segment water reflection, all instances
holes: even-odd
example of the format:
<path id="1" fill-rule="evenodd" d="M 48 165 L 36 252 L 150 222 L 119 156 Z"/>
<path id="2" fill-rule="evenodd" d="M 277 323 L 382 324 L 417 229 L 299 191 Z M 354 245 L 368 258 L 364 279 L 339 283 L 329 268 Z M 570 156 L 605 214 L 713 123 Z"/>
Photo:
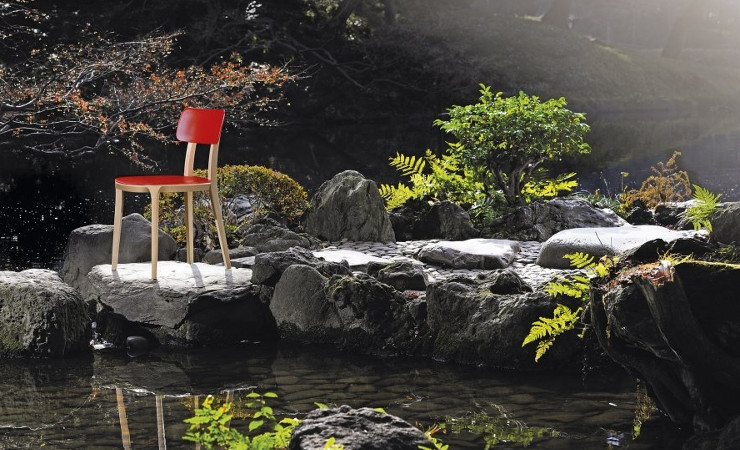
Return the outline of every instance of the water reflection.
<path id="1" fill-rule="evenodd" d="M 158 448 L 162 441 L 169 448 L 194 448 L 180 439 L 188 428 L 182 421 L 192 415 L 197 402 L 208 394 L 220 394 L 239 403 L 240 396 L 252 389 L 274 392 L 280 396 L 269 403 L 277 414 L 298 417 L 315 408 L 314 402 L 336 405 L 379 407 L 425 429 L 436 423 L 448 422 L 447 433 L 437 436 L 453 448 L 484 448 L 488 443 L 496 448 L 520 448 L 531 443 L 544 449 L 606 448 L 609 430 L 630 436 L 636 404 L 633 382 L 627 378 L 617 382 L 585 387 L 577 374 L 516 374 L 423 361 L 363 358 L 318 348 L 247 346 L 219 351 L 150 354 L 134 359 L 121 355 L 98 354 L 91 358 L 55 361 L 6 360 L 0 367 L 0 448 L 50 447 L 63 449 L 82 448 L 120 448 L 129 441 L 132 448 Z M 673 427 L 653 418 L 644 423 L 640 439 L 623 439 L 620 445 L 630 448 L 673 448 L 678 435 Z M 246 432 L 245 419 L 234 417 L 233 426 Z"/>

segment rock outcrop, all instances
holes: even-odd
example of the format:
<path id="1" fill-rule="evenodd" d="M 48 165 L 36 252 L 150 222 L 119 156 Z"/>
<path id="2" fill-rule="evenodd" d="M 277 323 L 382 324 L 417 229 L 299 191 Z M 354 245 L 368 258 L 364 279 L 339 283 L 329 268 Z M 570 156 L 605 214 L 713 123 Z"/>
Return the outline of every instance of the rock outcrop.
<path id="1" fill-rule="evenodd" d="M 93 266 L 111 263 L 113 225 L 94 224 L 81 227 L 72 231 L 65 251 L 64 262 L 60 275 L 65 282 L 76 288 L 83 290 L 87 288 L 88 281 L 87 276 Z M 121 238 L 119 256 L 119 264 L 128 263 L 150 261 L 151 257 L 151 222 L 139 214 L 132 214 L 122 218 Z M 173 238 L 160 230 L 159 237 L 158 257 L 160 261 L 171 259 L 177 253 L 177 244 Z"/>
<path id="2" fill-rule="evenodd" d="M 73 288 L 65 284 L 55 272 L 41 269 L 32 269 L 19 272 L 0 271 L 0 355 L 25 356 L 61 357 L 87 349 L 90 337 L 89 320 L 84 302 Z"/>
<path id="3" fill-rule="evenodd" d="M 345 405 L 337 408 L 318 409 L 308 413 L 298 426 L 294 430 L 288 448 L 292 450 L 305 450 L 322 449 L 330 438 L 334 438 L 335 445 L 342 445 L 344 449 L 379 450 L 417 450 L 422 447 L 434 447 L 422 431 L 400 418 L 367 407 L 355 409 Z"/>
<path id="4" fill-rule="evenodd" d="M 610 357 L 647 382 L 658 406 L 676 423 L 692 427 L 697 431 L 710 431 L 722 428 L 740 414 L 740 386 L 737 382 L 740 377 L 740 307 L 737 301 L 737 287 L 740 283 L 740 269 L 736 266 L 713 263 L 685 262 L 674 267 L 665 262 L 637 267 L 622 273 L 615 281 L 592 291 L 590 306 L 593 328 L 602 347 Z"/>
<path id="5" fill-rule="evenodd" d="M 311 200 L 311 206 L 305 214 L 304 226 L 307 233 L 329 241 L 338 241 L 344 239 L 355 241 L 396 242 L 391 222 L 376 184 L 355 171 L 348 170 L 340 173 L 321 185 Z"/>
<path id="6" fill-rule="evenodd" d="M 284 271 L 290 266 L 294 264 L 301 264 L 313 267 L 326 276 L 337 274 L 351 274 L 351 271 L 347 263 L 326 261 L 315 256 L 311 251 L 299 247 L 295 247 L 285 251 L 264 253 L 256 255 L 254 261 L 252 268 L 252 283 L 274 287 L 280 279 Z"/>
<path id="7" fill-rule="evenodd" d="M 147 275 L 148 263 L 121 264 L 116 272 L 112 272 L 110 265 L 96 265 L 89 275 L 90 286 L 83 294 L 84 301 L 98 304 L 98 321 L 102 335 L 106 340 L 123 347 L 126 337 L 132 335 L 144 336 L 157 341 L 152 344 L 165 344 L 171 346 L 190 346 L 237 343 L 244 340 L 261 340 L 275 337 L 274 322 L 268 310 L 269 298 L 265 290 L 250 283 L 252 272 L 247 269 L 235 269 L 226 270 L 222 267 L 199 263 L 191 265 L 177 262 L 164 261 L 159 264 L 159 278 L 153 282 Z"/>
<path id="8" fill-rule="evenodd" d="M 522 341 L 529 332 L 533 321 L 543 316 L 550 317 L 557 303 L 552 297 L 542 292 L 533 292 L 512 270 L 494 272 L 477 280 L 461 277 L 430 285 L 427 292 L 428 326 L 434 337 L 433 357 L 453 362 L 510 368 L 527 369 L 567 365 L 575 360 L 580 347 L 575 336 L 562 335 L 559 341 L 538 364 L 534 362 L 534 349 L 526 347 L 522 348 Z"/>
<path id="9" fill-rule="evenodd" d="M 720 209 L 712 216 L 710 220 L 712 224 L 712 238 L 719 242 L 728 244 L 733 242 L 740 243 L 740 202 L 733 202 L 729 203 L 724 203 Z"/>
<path id="10" fill-rule="evenodd" d="M 446 200 L 429 205 L 426 201 L 412 200 L 405 203 L 402 207 L 392 211 L 390 217 L 397 240 L 439 239 L 452 240 L 463 240 L 478 237 L 481 233 L 473 225 L 469 215 L 461 206 Z"/>
<path id="11" fill-rule="evenodd" d="M 519 207 L 511 213 L 493 221 L 489 227 L 493 233 L 494 237 L 524 241 L 536 241 L 543 242 L 555 234 L 563 230 L 574 228 L 605 227 L 615 227 L 625 225 L 627 223 L 611 210 L 596 208 L 583 199 L 563 198 L 557 198 L 545 203 L 533 203 Z"/>

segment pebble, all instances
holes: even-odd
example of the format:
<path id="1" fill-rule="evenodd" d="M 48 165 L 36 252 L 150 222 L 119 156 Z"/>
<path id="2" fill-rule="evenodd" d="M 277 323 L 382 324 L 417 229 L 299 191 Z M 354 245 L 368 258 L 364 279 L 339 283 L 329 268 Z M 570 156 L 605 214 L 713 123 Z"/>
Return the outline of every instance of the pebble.
<path id="1" fill-rule="evenodd" d="M 404 241 L 392 243 L 364 242 L 347 241 L 329 242 L 326 249 L 339 249 L 359 251 L 370 255 L 395 261 L 405 261 L 420 264 L 418 260 L 413 257 L 424 245 L 439 242 L 439 239 Z M 535 263 L 543 243 L 535 241 L 524 241 L 520 243 L 521 249 L 510 267 L 526 282 L 535 290 L 539 289 L 553 278 L 572 271 L 540 267 Z M 431 282 L 439 282 L 454 276 L 463 276 L 474 278 L 479 275 L 492 272 L 488 270 L 452 269 L 423 263 L 423 269 L 428 276 Z"/>

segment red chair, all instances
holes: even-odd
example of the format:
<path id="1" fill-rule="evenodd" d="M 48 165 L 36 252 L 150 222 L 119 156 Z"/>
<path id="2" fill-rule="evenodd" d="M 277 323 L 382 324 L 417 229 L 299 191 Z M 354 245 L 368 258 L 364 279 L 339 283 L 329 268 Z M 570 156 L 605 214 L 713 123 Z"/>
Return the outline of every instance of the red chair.
<path id="1" fill-rule="evenodd" d="M 184 168 L 184 175 L 160 175 L 119 177 L 115 179 L 116 194 L 112 254 L 112 271 L 117 269 L 123 207 L 123 192 L 149 193 L 151 197 L 152 228 L 151 241 L 151 278 L 156 281 L 157 275 L 158 247 L 159 193 L 174 192 L 185 192 L 185 207 L 187 246 L 187 263 L 192 264 L 194 259 L 193 242 L 194 238 L 193 217 L 193 191 L 208 191 L 213 207 L 220 245 L 226 270 L 231 267 L 221 209 L 218 197 L 217 176 L 217 162 L 220 137 L 226 111 L 219 109 L 203 109 L 187 108 L 182 113 L 178 123 L 176 134 L 177 139 L 188 143 L 186 153 Z M 207 178 L 192 175 L 197 144 L 210 144 Z"/>

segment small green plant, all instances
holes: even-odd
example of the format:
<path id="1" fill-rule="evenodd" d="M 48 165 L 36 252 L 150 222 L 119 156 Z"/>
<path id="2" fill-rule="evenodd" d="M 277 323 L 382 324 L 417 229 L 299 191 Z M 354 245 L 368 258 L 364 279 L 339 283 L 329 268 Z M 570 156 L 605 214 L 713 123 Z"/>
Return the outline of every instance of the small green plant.
<path id="1" fill-rule="evenodd" d="M 248 401 L 246 405 L 251 411 L 249 415 L 248 430 L 249 434 L 245 435 L 230 427 L 230 423 L 233 416 L 230 412 L 232 404 L 228 402 L 222 404 L 214 409 L 214 397 L 210 395 L 204 400 L 202 408 L 195 409 L 195 416 L 184 420 L 190 426 L 183 439 L 188 441 L 200 443 L 206 450 L 223 448 L 232 450 L 283 449 L 287 448 L 294 429 L 301 421 L 294 418 L 285 418 L 279 421 L 275 418 L 273 410 L 266 402 L 264 398 L 277 398 L 276 394 L 268 392 L 263 395 L 252 391 L 247 396 Z"/>
<path id="2" fill-rule="evenodd" d="M 434 436 L 437 432 L 445 430 L 445 424 L 443 423 L 441 424 L 436 424 L 428 429 L 424 432 L 425 436 L 429 439 L 433 446 L 434 447 L 429 447 L 421 445 L 418 446 L 419 450 L 449 450 L 449 445 L 444 443 L 439 439 Z"/>
<path id="3" fill-rule="evenodd" d="M 685 213 L 685 217 L 690 220 L 695 230 L 700 230 L 703 226 L 710 234 L 712 231 L 712 226 L 710 219 L 716 210 L 721 198 L 721 194 L 714 194 L 708 190 L 698 185 L 694 184 L 694 197 L 696 204 L 688 208 Z"/>
<path id="4" fill-rule="evenodd" d="M 681 152 L 675 151 L 666 163 L 660 162 L 655 166 L 651 168 L 653 173 L 642 184 L 639 190 L 632 189 L 623 193 L 621 199 L 626 209 L 630 208 L 633 203 L 639 200 L 648 208 L 653 208 L 661 203 L 683 201 L 687 199 L 691 196 L 691 185 L 687 171 L 679 169 L 677 159 L 681 156 Z"/>
<path id="5" fill-rule="evenodd" d="M 564 255 L 570 262 L 571 267 L 584 270 L 585 274 L 570 275 L 566 277 L 559 277 L 546 286 L 545 291 L 553 297 L 564 296 L 579 300 L 583 305 L 588 301 L 592 278 L 603 278 L 609 275 L 610 269 L 616 262 L 616 257 L 605 257 L 596 262 L 594 256 L 580 252 Z M 541 317 L 532 323 L 530 331 L 523 341 L 522 347 L 539 340 L 535 354 L 536 363 L 547 352 L 554 343 L 557 336 L 574 329 L 580 320 L 584 307 L 580 306 L 574 310 L 564 304 L 557 304 L 553 312 L 553 318 Z M 578 337 L 583 337 L 586 330 L 585 325 Z"/>
<path id="6" fill-rule="evenodd" d="M 483 200 L 483 186 L 479 183 L 472 181 L 472 174 L 469 169 L 462 168 L 456 158 L 450 155 L 437 156 L 428 149 L 423 157 L 409 156 L 397 153 L 395 157 L 390 158 L 390 165 L 395 168 L 404 176 L 409 177 L 409 185 L 399 182 L 397 186 L 381 184 L 380 193 L 386 202 L 386 208 L 390 210 L 398 207 L 411 199 L 449 200 L 458 204 L 470 205 Z"/>
<path id="7" fill-rule="evenodd" d="M 525 198 L 526 202 L 530 202 L 541 199 L 549 199 L 557 197 L 564 193 L 568 193 L 578 186 L 578 182 L 574 179 L 577 174 L 573 172 L 559 175 L 554 178 L 550 178 L 544 169 L 535 173 L 530 180 L 522 188 L 522 194 Z"/>

